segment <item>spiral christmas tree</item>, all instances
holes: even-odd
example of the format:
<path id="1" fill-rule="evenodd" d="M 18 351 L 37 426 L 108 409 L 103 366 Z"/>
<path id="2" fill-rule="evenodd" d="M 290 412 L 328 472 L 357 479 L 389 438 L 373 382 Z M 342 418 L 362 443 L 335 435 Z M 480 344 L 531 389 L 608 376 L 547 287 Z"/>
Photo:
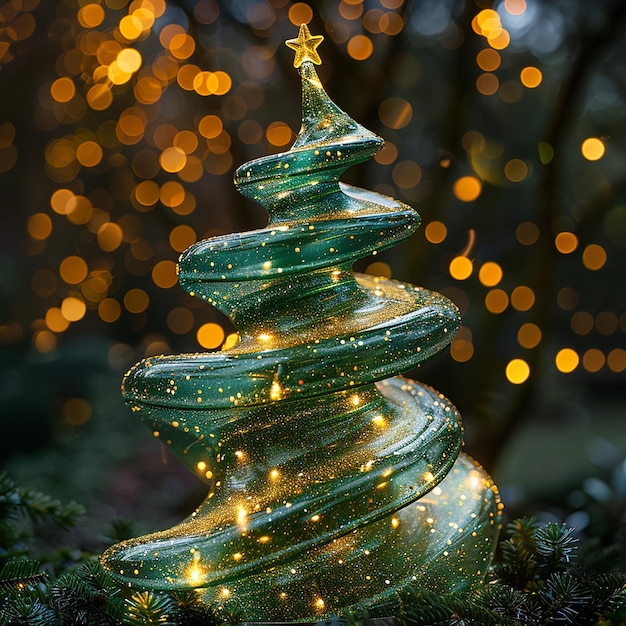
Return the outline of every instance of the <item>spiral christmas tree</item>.
<path id="1" fill-rule="evenodd" d="M 245 163 L 235 174 L 237 190 L 266 207 L 270 221 L 265 229 L 211 238 L 191 246 L 179 259 L 179 280 L 183 288 L 229 315 L 239 334 L 238 344 L 220 352 L 151 357 L 133 366 L 123 381 L 123 395 L 133 410 L 190 470 L 208 483 L 208 497 L 190 517 L 174 528 L 117 544 L 104 554 L 103 563 L 118 580 L 133 587 L 163 590 L 201 588 L 205 600 L 239 608 L 247 621 L 303 619 L 384 602 L 408 582 L 444 592 L 478 585 L 489 566 L 499 526 L 499 502 L 495 486 L 479 466 L 461 452 L 462 434 L 459 416 L 449 401 L 431 388 L 398 376 L 441 351 L 452 339 L 460 324 L 457 307 L 437 293 L 391 280 L 352 273 L 354 261 L 387 248 L 414 233 L 420 218 L 411 208 L 393 199 L 339 182 L 340 175 L 351 165 L 367 160 L 382 147 L 382 140 L 355 122 L 328 98 L 313 67 L 320 62 L 316 49 L 322 39 L 301 26 L 299 37 L 286 43 L 296 51 L 295 63 L 302 78 L 303 109 L 301 130 L 291 150 Z"/>

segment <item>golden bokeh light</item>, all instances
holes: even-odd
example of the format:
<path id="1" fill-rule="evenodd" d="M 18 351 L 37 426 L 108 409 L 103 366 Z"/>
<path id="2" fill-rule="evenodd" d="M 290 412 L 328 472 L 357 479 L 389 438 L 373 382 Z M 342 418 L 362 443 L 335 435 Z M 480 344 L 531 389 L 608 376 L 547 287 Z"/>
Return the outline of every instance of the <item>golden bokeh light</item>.
<path id="1" fill-rule="evenodd" d="M 103 322 L 112 323 L 118 320 L 121 314 L 121 306 L 118 301 L 113 298 L 106 298 L 100 302 L 98 306 L 98 313 Z"/>
<path id="2" fill-rule="evenodd" d="M 518 311 L 528 311 L 535 305 L 535 293 L 529 286 L 517 286 L 512 291 L 510 297 L 511 306 Z"/>
<path id="3" fill-rule="evenodd" d="M 240 337 L 238 333 L 234 332 L 227 335 L 222 345 L 222 350 L 229 350 L 233 348 L 239 341 Z"/>
<path id="4" fill-rule="evenodd" d="M 202 178 L 204 174 L 204 168 L 200 159 L 192 154 L 193 155 L 188 156 L 183 169 L 178 172 L 178 178 L 187 183 L 194 183 Z"/>
<path id="5" fill-rule="evenodd" d="M 50 93 L 54 100 L 61 103 L 67 103 L 74 97 L 76 90 L 74 81 L 68 77 L 62 77 L 55 80 L 50 87 Z"/>
<path id="6" fill-rule="evenodd" d="M 169 243 L 171 248 L 177 252 L 182 252 L 196 242 L 197 238 L 195 230 L 190 226 L 182 224 L 174 227 L 170 232 L 169 237 Z"/>
<path id="7" fill-rule="evenodd" d="M 226 72 L 220 71 L 213 72 L 207 71 L 200 71 L 193 77 L 193 88 L 198 94 L 203 96 L 218 95 L 223 95 L 230 91 L 232 84 L 232 79 Z"/>
<path id="8" fill-rule="evenodd" d="M 46 240 L 51 235 L 53 226 L 52 221 L 47 213 L 36 213 L 28 218 L 27 225 L 27 229 L 28 233 L 33 239 L 41 241 Z"/>
<path id="9" fill-rule="evenodd" d="M 468 361 L 474 356 L 474 348 L 472 340 L 472 332 L 468 327 L 462 326 L 453 340 L 450 347 L 450 353 L 454 361 L 463 363 Z"/>
<path id="10" fill-rule="evenodd" d="M 402 32 L 405 25 L 404 19 L 399 13 L 391 12 L 385 12 L 380 16 L 379 23 L 379 27 L 382 33 L 389 36 L 395 36 Z"/>
<path id="11" fill-rule="evenodd" d="M 578 239 L 576 235 L 571 232 L 564 231 L 557 234 L 555 238 L 555 246 L 560 253 L 565 254 L 569 254 L 575 251 L 578 246 Z"/>
<path id="12" fill-rule="evenodd" d="M 524 359 L 517 358 L 510 361 L 506 366 L 505 373 L 507 380 L 513 384 L 522 384 L 530 377 L 530 368 L 528 364 Z"/>
<path id="13" fill-rule="evenodd" d="M 61 303 L 61 312 L 64 318 L 70 322 L 76 322 L 80 320 L 85 316 L 86 310 L 86 305 L 83 299 L 77 296 L 67 296 Z"/>
<path id="14" fill-rule="evenodd" d="M 192 56 L 196 48 L 195 40 L 192 37 L 185 33 L 177 33 L 169 40 L 168 45 L 169 52 L 177 59 L 185 60 Z"/>
<path id="15" fill-rule="evenodd" d="M 139 51 L 133 48 L 124 48 L 117 54 L 116 62 L 121 71 L 130 74 L 138 71 L 142 63 L 142 57 Z"/>
<path id="16" fill-rule="evenodd" d="M 397 186 L 401 189 L 412 189 L 418 185 L 422 178 L 422 171 L 419 165 L 413 161 L 405 160 L 399 162 L 393 167 L 392 174 L 392 179 Z"/>
<path id="17" fill-rule="evenodd" d="M 363 13 L 363 7 L 362 3 L 350 3 L 343 0 L 339 3 L 338 10 L 339 14 L 343 19 L 350 20 L 355 20 L 361 17 Z"/>
<path id="18" fill-rule="evenodd" d="M 583 264 L 587 270 L 595 271 L 600 270 L 606 264 L 607 258 L 606 250 L 601 246 L 597 244 L 588 244 L 583 251 L 582 258 Z"/>
<path id="19" fill-rule="evenodd" d="M 88 422 L 92 414 L 92 408 L 90 403 L 87 399 L 80 397 L 73 397 L 65 401 L 62 407 L 61 412 L 64 421 L 71 426 L 81 426 Z"/>
<path id="20" fill-rule="evenodd" d="M 164 149 L 159 158 L 159 161 L 162 169 L 167 172 L 172 173 L 180 172 L 185 166 L 187 162 L 187 155 L 181 148 L 174 146 Z"/>
<path id="21" fill-rule="evenodd" d="M 216 137 L 210 138 L 207 139 L 207 146 L 211 153 L 221 155 L 227 154 L 232 144 L 232 140 L 229 133 L 223 129 Z M 279 140 L 284 140 L 286 132 L 286 130 L 282 125 L 282 123 L 277 123 L 281 126 L 272 126 L 271 131 L 272 135 L 276 129 L 279 135 Z"/>
<path id="22" fill-rule="evenodd" d="M 313 19 L 313 11 L 309 5 L 303 2 L 296 2 L 289 8 L 288 17 L 292 24 L 299 27 L 303 23 L 307 24 Z"/>
<path id="23" fill-rule="evenodd" d="M 590 161 L 596 161 L 600 159 L 604 156 L 606 149 L 605 145 L 602 139 L 595 137 L 589 137 L 582 142 L 581 147 L 581 152 L 584 158 Z"/>
<path id="24" fill-rule="evenodd" d="M 427 224 L 425 228 L 425 234 L 426 238 L 430 243 L 437 244 L 442 243 L 446 239 L 447 235 L 447 228 L 443 222 L 437 221 L 436 220 Z"/>
<path id="25" fill-rule="evenodd" d="M 174 208 L 182 204 L 185 198 L 185 190 L 182 184 L 176 181 L 167 181 L 160 187 L 159 198 L 163 205 L 170 208 Z"/>
<path id="26" fill-rule="evenodd" d="M 151 207 L 159 201 L 160 193 L 159 185 L 154 181 L 143 181 L 136 186 L 134 192 L 135 197 L 140 204 L 146 207 Z"/>
<path id="27" fill-rule="evenodd" d="M 500 85 L 498 77 L 492 73 L 485 72 L 479 75 L 476 80 L 476 88 L 479 93 L 486 96 L 496 94 Z"/>
<path id="28" fill-rule="evenodd" d="M 583 367 L 586 371 L 594 373 L 600 371 L 604 366 L 606 362 L 606 358 L 603 352 L 596 348 L 591 348 L 586 350 L 582 358 L 582 363 Z"/>
<path id="29" fill-rule="evenodd" d="M 504 290 L 497 288 L 493 288 L 485 295 L 485 309 L 491 313 L 498 314 L 505 312 L 509 305 L 509 296 Z"/>
<path id="30" fill-rule="evenodd" d="M 91 108 L 97 111 L 103 111 L 110 107 L 113 101 L 113 95 L 108 85 L 102 84 L 94 84 L 88 91 L 86 95 L 87 102 Z"/>
<path id="31" fill-rule="evenodd" d="M 492 72 L 499 68 L 501 61 L 501 57 L 499 53 L 492 48 L 485 48 L 478 53 L 476 57 L 476 63 L 484 72 Z"/>
<path id="32" fill-rule="evenodd" d="M 363 27 L 369 32 L 375 34 L 382 34 L 381 21 L 385 14 L 380 8 L 374 8 L 365 12 L 361 20 Z M 349 35 L 349 31 L 348 30 L 343 40 L 348 39 Z"/>
<path id="33" fill-rule="evenodd" d="M 463 176 L 455 181 L 453 187 L 453 192 L 456 198 L 464 202 L 471 202 L 475 200 L 480 196 L 482 189 L 482 183 L 476 176 Z"/>
<path id="34" fill-rule="evenodd" d="M 100 163 L 103 157 L 103 150 L 100 144 L 94 141 L 84 141 L 76 148 L 76 160 L 85 167 L 94 167 Z"/>
<path id="35" fill-rule="evenodd" d="M 57 346 L 57 339 L 54 333 L 48 330 L 37 330 L 33 336 L 32 341 L 34 347 L 39 353 L 46 354 L 55 350 Z"/>
<path id="36" fill-rule="evenodd" d="M 88 266 L 84 259 L 78 256 L 69 256 L 64 258 L 59 267 L 59 274 L 64 281 L 69 284 L 79 284 L 87 277 L 88 271 Z"/>
<path id="37" fill-rule="evenodd" d="M 45 320 L 46 325 L 50 331 L 57 333 L 65 332 L 70 325 L 70 321 L 64 317 L 60 307 L 52 307 L 46 311 Z"/>
<path id="38" fill-rule="evenodd" d="M 504 172 L 507 179 L 512 182 L 520 182 L 526 179 L 529 173 L 529 168 L 526 162 L 521 159 L 510 159 L 505 165 Z"/>
<path id="39" fill-rule="evenodd" d="M 365 273 L 370 275 L 375 276 L 387 278 L 391 278 L 392 274 L 391 267 L 387 263 L 379 261 L 371 263 L 365 268 Z"/>
<path id="40" fill-rule="evenodd" d="M 77 14 L 77 18 L 81 26 L 85 28 L 94 28 L 100 25 L 105 20 L 105 12 L 103 7 L 94 2 L 81 7 Z"/>
<path id="41" fill-rule="evenodd" d="M 532 89 L 538 87 L 541 83 L 543 78 L 542 73 L 537 67 L 531 66 L 527 66 L 521 70 L 520 75 L 520 80 L 523 85 L 528 88 Z"/>
<path id="42" fill-rule="evenodd" d="M 571 316 L 570 325 L 572 329 L 576 334 L 581 335 L 589 334 L 594 329 L 594 318 L 592 314 L 586 311 L 578 311 Z"/>
<path id="43" fill-rule="evenodd" d="M 487 36 L 487 41 L 490 46 L 496 50 L 503 50 L 509 46 L 510 42 L 510 34 L 503 28 L 498 28 L 500 29 L 495 29 L 489 32 Z"/>
<path id="44" fill-rule="evenodd" d="M 217 323 L 210 322 L 202 325 L 197 331 L 196 338 L 199 345 L 206 349 L 214 349 L 220 346 L 224 340 L 225 336 L 224 329 Z"/>
<path id="45" fill-rule="evenodd" d="M 558 370 L 563 373 L 571 373 L 578 367 L 580 360 L 578 353 L 573 348 L 562 348 L 557 353 L 555 357 L 555 364 Z"/>
<path id="46" fill-rule="evenodd" d="M 616 348 L 611 350 L 607 356 L 607 364 L 610 370 L 616 373 L 620 373 L 626 370 L 626 350 L 620 348 Z"/>
<path id="47" fill-rule="evenodd" d="M 472 27 L 477 34 L 485 36 L 492 30 L 501 28 L 501 22 L 500 17 L 496 11 L 492 9 L 483 9 L 472 19 Z"/>
<path id="48" fill-rule="evenodd" d="M 106 222 L 99 227 L 97 233 L 97 242 L 101 249 L 106 252 L 111 252 L 117 249 L 121 245 L 123 238 L 123 232 L 118 224 L 111 222 Z"/>
<path id="49" fill-rule="evenodd" d="M 387 127 L 394 130 L 405 128 L 411 122 L 413 115 L 413 110 L 411 105 L 406 99 L 398 97 L 391 97 L 386 99 L 380 104 L 378 112 L 381 122 Z"/>
<path id="50" fill-rule="evenodd" d="M 611 311 L 600 311 L 595 318 L 595 329 L 601 334 L 608 336 L 617 331 L 619 326 L 619 322 L 616 314 Z"/>
<path id="51" fill-rule="evenodd" d="M 124 307 L 131 313 L 138 314 L 143 312 L 148 308 L 150 299 L 147 293 L 142 288 L 132 288 L 126 292 L 123 298 Z"/>
<path id="52" fill-rule="evenodd" d="M 375 154 L 374 158 L 379 164 L 384 165 L 389 165 L 396 161 L 398 154 L 398 150 L 394 143 L 386 141 L 384 145 L 380 151 Z"/>
<path id="53" fill-rule="evenodd" d="M 358 61 L 364 60 L 368 58 L 372 55 L 374 48 L 371 38 L 366 35 L 358 34 L 349 39 L 347 46 L 347 51 L 350 57 Z"/>
<path id="54" fill-rule="evenodd" d="M 193 132 L 188 130 L 182 130 L 177 132 L 173 140 L 173 146 L 179 148 L 187 155 L 192 154 L 197 148 L 199 144 L 197 135 Z"/>
<path id="55" fill-rule="evenodd" d="M 147 105 L 155 104 L 160 99 L 162 95 L 163 88 L 160 82 L 155 78 L 151 76 L 143 76 L 138 79 L 134 86 L 134 94 L 138 102 Z"/>
<path id="56" fill-rule="evenodd" d="M 184 64 L 178 69 L 176 78 L 180 87 L 187 91 L 194 91 L 194 82 L 195 78 L 201 71 L 199 67 L 193 64 Z"/>
<path id="57" fill-rule="evenodd" d="M 224 129 L 221 119 L 216 115 L 205 115 L 198 123 L 198 132 L 207 139 L 214 139 L 220 135 Z"/>
<path id="58" fill-rule="evenodd" d="M 169 312 L 167 318 L 167 324 L 169 329 L 176 334 L 183 335 L 191 332 L 195 322 L 193 313 L 189 309 L 182 307 L 176 307 Z"/>
<path id="59" fill-rule="evenodd" d="M 518 331 L 517 335 L 517 339 L 520 346 L 527 349 L 535 348 L 541 341 L 542 337 L 542 332 L 539 326 L 529 322 L 522 325 Z"/>
<path id="60" fill-rule="evenodd" d="M 473 271 L 473 264 L 471 260 L 464 256 L 457 256 L 449 263 L 449 272 L 452 277 L 460 281 L 468 279 L 471 275 Z"/>
<path id="61" fill-rule="evenodd" d="M 470 340 L 456 338 L 451 342 L 450 351 L 451 357 L 458 362 L 464 363 L 470 360 L 474 354 L 474 347 Z"/>
<path id="62" fill-rule="evenodd" d="M 281 147 L 285 146 L 291 142 L 293 135 L 291 128 L 285 123 L 281 121 L 276 121 L 271 123 L 270 123 L 265 133 L 268 142 L 272 145 L 277 147 Z M 230 147 L 230 142 L 228 144 Z"/>
<path id="63" fill-rule="evenodd" d="M 122 18 L 119 23 L 119 31 L 122 36 L 129 41 L 133 41 L 139 38 L 143 32 L 143 25 L 141 20 L 138 16 L 131 14 L 132 15 L 127 15 Z"/>
<path id="64" fill-rule="evenodd" d="M 480 283 L 487 287 L 495 287 L 502 279 L 503 275 L 503 271 L 500 265 L 495 262 L 486 262 L 480 268 L 478 276 Z"/>
<path id="65" fill-rule="evenodd" d="M 160 288 L 167 289 L 172 287 L 177 284 L 178 280 L 175 262 L 170 260 L 162 260 L 155 264 L 152 270 L 151 274 L 153 282 Z"/>

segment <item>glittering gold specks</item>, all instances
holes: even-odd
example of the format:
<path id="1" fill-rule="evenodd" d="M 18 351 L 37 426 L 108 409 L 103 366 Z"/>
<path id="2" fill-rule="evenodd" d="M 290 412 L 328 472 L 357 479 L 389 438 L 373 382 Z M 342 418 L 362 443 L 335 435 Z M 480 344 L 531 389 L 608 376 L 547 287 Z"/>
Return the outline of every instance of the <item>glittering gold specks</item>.
<path id="1" fill-rule="evenodd" d="M 376 153 L 382 140 L 359 126 L 329 100 L 314 69 L 321 36 L 313 37 L 303 24 L 298 39 L 288 42 L 295 50 L 303 86 L 303 128 L 290 151 L 245 164 L 234 174 L 239 191 L 266 205 L 271 216 L 268 228 L 196 242 L 182 254 L 177 271 L 182 287 L 230 316 L 238 331 L 237 342 L 224 351 L 150 358 L 136 365 L 123 380 L 127 401 L 144 411 L 156 437 L 162 436 L 196 474 L 210 482 L 209 495 L 189 518 L 173 528 L 112 547 L 102 559 L 111 572 L 134 570 L 131 583 L 168 589 L 202 587 L 204 600 L 242 606 L 246 619 L 273 621 L 318 617 L 393 590 L 413 580 L 440 588 L 466 586 L 488 567 L 498 527 L 497 493 L 486 486 L 489 480 L 475 464 L 459 453 L 462 436 L 458 415 L 442 395 L 415 382 L 392 377 L 415 366 L 450 343 L 459 325 L 458 310 L 442 296 L 379 276 L 354 276 L 349 268 L 356 259 L 378 252 L 409 236 L 420 220 L 413 210 L 385 196 L 336 183 L 341 170 Z M 190 158 L 185 146 L 194 138 L 186 135 L 160 148 L 162 164 L 174 172 Z M 164 27 L 164 44 L 176 59 L 189 52 L 187 34 Z M 207 323 L 197 340 L 209 351 L 222 346 L 225 332 Z M 227 141 L 219 124 L 205 119 L 201 130 L 210 141 Z M 199 72 L 196 90 L 219 89 L 219 79 Z M 284 128 L 275 127 L 268 141 L 280 143 Z M 139 195 L 147 202 L 152 188 L 146 186 Z M 167 201 L 174 204 L 178 188 L 172 189 Z M 150 85 L 145 83 L 143 98 L 150 98 Z"/>

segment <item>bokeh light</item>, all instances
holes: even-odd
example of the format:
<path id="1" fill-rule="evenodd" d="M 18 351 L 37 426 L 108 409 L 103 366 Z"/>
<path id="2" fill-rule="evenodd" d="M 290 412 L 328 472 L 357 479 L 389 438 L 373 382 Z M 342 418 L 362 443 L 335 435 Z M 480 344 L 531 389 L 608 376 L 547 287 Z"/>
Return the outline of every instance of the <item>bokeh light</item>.
<path id="1" fill-rule="evenodd" d="M 602 158 L 605 153 L 605 145 L 601 138 L 591 137 L 584 140 L 581 145 L 581 152 L 584 158 L 590 161 L 596 161 Z"/>
<path id="2" fill-rule="evenodd" d="M 521 384 L 527 381 L 530 375 L 530 368 L 528 364 L 525 360 L 518 358 L 512 360 L 506 365 L 505 372 L 507 380 L 511 383 L 517 385 Z"/>
<path id="3" fill-rule="evenodd" d="M 482 190 L 482 184 L 480 180 L 474 176 L 463 176 L 455 181 L 453 188 L 454 195 L 460 200 L 464 202 L 472 202 L 478 198 Z"/>
<path id="4" fill-rule="evenodd" d="M 580 360 L 579 356 L 576 351 L 571 348 L 561 348 L 555 356 L 555 364 L 558 370 L 563 373 L 571 373 L 578 367 Z"/>
<path id="5" fill-rule="evenodd" d="M 225 335 L 224 329 L 218 324 L 213 322 L 203 324 L 198 330 L 196 336 L 197 341 L 203 348 L 210 349 L 218 348 L 222 343 L 224 341 Z"/>
<path id="6" fill-rule="evenodd" d="M 542 72 L 538 68 L 531 66 L 523 68 L 520 74 L 520 79 L 522 83 L 525 87 L 533 89 L 537 87 L 541 84 L 542 80 Z"/>
<path id="7" fill-rule="evenodd" d="M 457 256 L 450 262 L 449 269 L 450 275 L 457 280 L 462 281 L 470 277 L 473 271 L 473 264 L 471 260 L 464 256 Z"/>

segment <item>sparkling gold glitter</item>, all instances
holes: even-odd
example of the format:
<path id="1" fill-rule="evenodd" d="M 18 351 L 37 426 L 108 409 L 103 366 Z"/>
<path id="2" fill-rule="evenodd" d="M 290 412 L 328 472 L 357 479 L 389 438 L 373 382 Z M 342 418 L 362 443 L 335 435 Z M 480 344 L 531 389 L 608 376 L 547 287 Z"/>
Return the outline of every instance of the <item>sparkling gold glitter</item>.
<path id="1" fill-rule="evenodd" d="M 460 325 L 457 308 L 440 294 L 385 278 L 352 274 L 354 260 L 383 250 L 412 235 L 420 220 L 415 210 L 391 198 L 338 182 L 344 170 L 375 155 L 384 142 L 340 110 L 325 93 L 312 63 L 320 63 L 316 50 L 322 39 L 301 26 L 299 37 L 287 43 L 295 49 L 303 93 L 302 129 L 290 150 L 243 164 L 234 174 L 238 191 L 267 207 L 270 218 L 267 228 L 199 241 L 181 255 L 178 274 L 183 289 L 227 313 L 237 328 L 236 342 L 220 352 L 151 357 L 135 365 L 123 379 L 123 396 L 136 413 L 210 488 L 206 499 L 190 517 L 172 529 L 117 544 L 103 555 L 103 563 L 120 582 L 152 589 L 202 588 L 203 599 L 237 609 L 245 622 L 313 619 L 392 598 L 398 588 L 410 582 L 441 592 L 478 585 L 491 560 L 501 518 L 497 489 L 477 464 L 461 453 L 462 433 L 458 413 L 444 396 L 422 384 L 396 376 L 435 355 L 451 342 Z"/>

